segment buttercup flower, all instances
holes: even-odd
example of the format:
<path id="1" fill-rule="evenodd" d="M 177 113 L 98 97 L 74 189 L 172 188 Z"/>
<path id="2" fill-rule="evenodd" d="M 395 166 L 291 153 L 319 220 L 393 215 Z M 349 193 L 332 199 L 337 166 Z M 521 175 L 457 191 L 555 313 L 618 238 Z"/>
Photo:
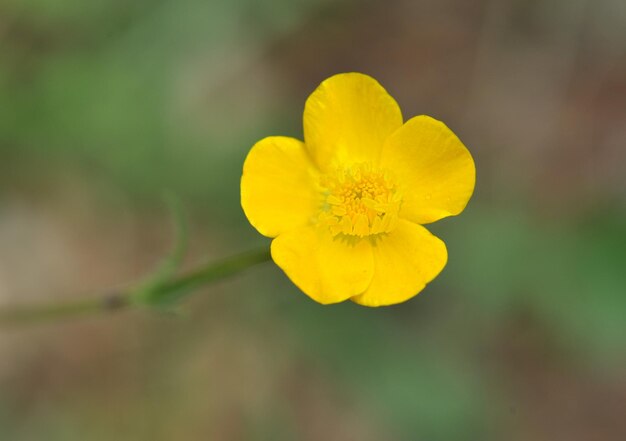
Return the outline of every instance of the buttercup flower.
<path id="1" fill-rule="evenodd" d="M 475 165 L 468 150 L 446 125 L 428 116 L 417 116 L 404 123 L 398 104 L 375 79 L 360 73 L 337 74 L 324 81 L 307 99 L 304 111 L 304 143 L 294 138 L 275 136 L 264 138 L 253 146 L 244 163 L 241 184 L 241 203 L 248 220 L 262 234 L 272 238 L 271 253 L 273 260 L 302 291 L 318 302 L 325 304 L 340 302 L 349 299 L 364 306 L 378 306 L 400 303 L 416 295 L 441 272 L 447 261 L 446 245 L 422 226 L 445 217 L 459 214 L 469 201 L 475 185 Z"/>

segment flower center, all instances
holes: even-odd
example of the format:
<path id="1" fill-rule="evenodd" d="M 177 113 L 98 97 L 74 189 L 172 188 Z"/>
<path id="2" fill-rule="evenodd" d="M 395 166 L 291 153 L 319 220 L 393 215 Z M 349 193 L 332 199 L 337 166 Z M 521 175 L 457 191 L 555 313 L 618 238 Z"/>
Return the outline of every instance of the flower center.
<path id="1" fill-rule="evenodd" d="M 401 197 L 393 180 L 383 171 L 372 169 L 367 163 L 349 168 L 336 170 L 332 175 L 328 175 L 322 180 L 322 184 L 325 189 L 325 202 L 319 218 L 321 222 L 327 225 L 334 236 L 341 234 L 362 237 L 391 232 L 396 225 L 401 201 Z"/>

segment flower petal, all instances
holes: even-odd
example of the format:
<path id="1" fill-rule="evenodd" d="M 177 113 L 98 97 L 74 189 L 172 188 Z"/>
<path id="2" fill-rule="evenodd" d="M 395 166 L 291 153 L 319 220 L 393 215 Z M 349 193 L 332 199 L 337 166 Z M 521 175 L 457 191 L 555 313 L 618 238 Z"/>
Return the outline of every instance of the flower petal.
<path id="1" fill-rule="evenodd" d="M 409 120 L 388 139 L 383 150 L 381 160 L 383 166 L 394 174 L 402 188 L 404 202 L 399 216 L 420 224 L 430 223 L 445 217 L 459 214 L 466 206 L 473 192 L 475 183 L 475 166 L 471 154 L 453 132 L 443 123 L 427 116 L 418 116 Z"/>
<path id="2" fill-rule="evenodd" d="M 419 293 L 426 285 L 439 274 L 446 264 L 447 260 L 447 252 L 445 244 L 423 227 L 405 220 L 400 220 L 396 229 L 387 235 L 382 237 L 373 245 L 374 265 L 374 276 L 369 286 L 365 292 L 352 298 L 354 302 L 366 306 L 380 306 L 394 304 L 405 301 Z"/>
<path id="3" fill-rule="evenodd" d="M 333 76 L 322 82 L 306 101 L 303 119 L 305 144 L 318 166 L 323 170 L 347 162 L 353 163 L 378 161 L 385 139 L 403 124 L 402 115 L 397 103 L 376 80 L 369 76 L 358 73 L 345 73 Z"/>
<path id="4" fill-rule="evenodd" d="M 271 244 L 271 252 L 273 260 L 302 291 L 316 301 L 323 304 L 335 303 L 343 301 L 364 291 L 370 283 L 373 273 L 373 262 L 371 245 L 367 240 L 351 241 L 337 237 L 332 237 L 326 228 L 317 228 L 310 226 L 279 235 Z"/>
<path id="5" fill-rule="evenodd" d="M 241 182 L 241 205 L 250 223 L 262 234 L 269 237 L 275 237 L 284 232 L 309 224 L 321 204 L 321 192 L 316 188 L 318 171 L 311 161 L 302 142 L 296 139 L 285 137 L 267 137 L 255 144 L 245 160 Z"/>

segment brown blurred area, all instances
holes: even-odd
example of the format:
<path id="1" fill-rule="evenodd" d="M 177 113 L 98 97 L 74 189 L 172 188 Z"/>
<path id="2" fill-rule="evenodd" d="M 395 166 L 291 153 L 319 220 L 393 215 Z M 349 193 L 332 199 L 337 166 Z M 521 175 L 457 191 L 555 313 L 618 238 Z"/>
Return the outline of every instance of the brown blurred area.
<path id="1" fill-rule="evenodd" d="M 468 146 L 477 164 L 477 189 L 466 213 L 431 227 L 449 245 L 449 267 L 419 296 L 404 305 L 371 310 L 350 304 L 323 307 L 308 300 L 271 263 L 202 290 L 176 314 L 136 311 L 66 322 L 0 329 L 0 440 L 424 440 L 622 440 L 626 438 L 626 10 L 624 0 L 454 0 L 206 2 L 198 0 L 88 4 L 73 1 L 11 0 L 0 5 L 0 196 L 0 307 L 98 294 L 145 277 L 167 252 L 171 239 L 171 221 L 161 199 L 164 188 L 177 192 L 188 210 L 192 242 L 185 268 L 263 243 L 239 210 L 238 185 L 242 161 L 253 142 L 267 135 L 301 136 L 301 114 L 305 98 L 325 78 L 340 71 L 361 71 L 376 77 L 398 101 L 406 119 L 424 113 L 446 122 Z"/>

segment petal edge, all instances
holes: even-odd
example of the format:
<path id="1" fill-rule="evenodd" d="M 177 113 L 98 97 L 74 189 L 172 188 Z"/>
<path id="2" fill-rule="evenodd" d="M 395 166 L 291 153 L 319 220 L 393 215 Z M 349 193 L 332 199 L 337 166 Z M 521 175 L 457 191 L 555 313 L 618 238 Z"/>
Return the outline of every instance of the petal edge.
<path id="1" fill-rule="evenodd" d="M 312 163 L 301 141 L 293 138 L 275 136 L 265 138 L 255 144 L 248 154 L 244 163 L 240 187 L 242 208 L 250 223 L 262 234 L 269 237 L 275 237 L 282 233 L 309 224 L 321 202 L 319 191 L 316 187 L 318 171 Z"/>
<path id="2" fill-rule="evenodd" d="M 403 302 L 420 293 L 428 283 L 432 281 L 444 268 L 447 262 L 447 250 L 444 242 L 429 232 L 426 228 L 408 221 L 400 220 L 395 230 L 384 237 L 373 247 L 374 265 L 374 275 L 370 285 L 364 293 L 351 298 L 354 302 L 364 306 L 375 307 L 395 304 Z"/>
<path id="3" fill-rule="evenodd" d="M 445 217 L 457 215 L 463 211 L 474 191 L 476 171 L 473 159 L 469 151 L 452 131 L 443 123 L 433 118 L 423 115 L 411 119 L 389 137 L 385 145 L 381 160 L 384 166 L 395 174 L 403 188 L 403 204 L 400 216 L 419 224 L 427 224 Z"/>
<path id="4" fill-rule="evenodd" d="M 348 243 L 337 237 L 333 238 L 325 228 L 310 227 L 306 227 L 280 235 L 272 241 L 271 248 L 272 259 L 285 273 L 294 284 L 315 301 L 322 304 L 329 304 L 344 301 L 355 295 L 364 291 L 369 285 L 373 275 L 373 260 L 371 246 L 367 241 L 363 240 L 353 243 Z"/>
<path id="5" fill-rule="evenodd" d="M 346 162 L 378 162 L 385 139 L 401 126 L 403 121 L 401 111 L 397 103 L 381 85 L 373 78 L 364 74 L 354 72 L 335 75 L 323 81 L 307 99 L 303 116 L 304 138 L 310 153 L 319 167 L 324 170 Z"/>

